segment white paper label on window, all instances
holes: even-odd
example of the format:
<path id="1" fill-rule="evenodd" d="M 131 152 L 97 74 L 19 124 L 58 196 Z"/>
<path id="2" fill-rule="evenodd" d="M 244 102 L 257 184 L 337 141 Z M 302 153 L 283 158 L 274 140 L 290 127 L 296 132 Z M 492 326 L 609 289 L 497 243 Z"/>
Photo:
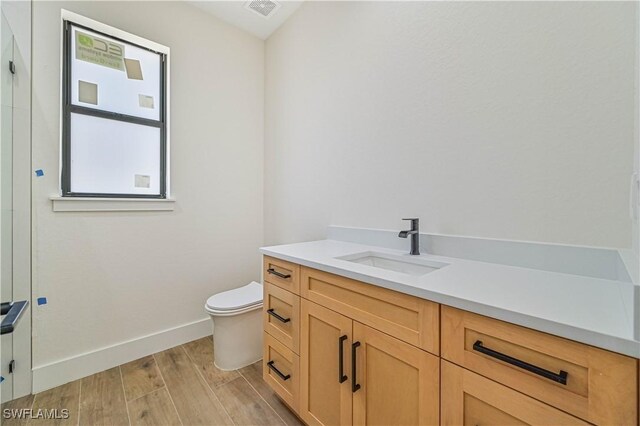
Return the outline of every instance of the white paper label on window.
<path id="1" fill-rule="evenodd" d="M 136 174 L 135 177 L 135 187 L 140 188 L 149 188 L 150 186 L 150 176 L 148 175 L 142 175 Z"/>
<path id="2" fill-rule="evenodd" d="M 125 58 L 124 61 L 125 64 L 127 77 L 130 79 L 139 80 L 143 80 L 142 70 L 140 61 L 136 59 Z"/>
<path id="3" fill-rule="evenodd" d="M 76 31 L 76 47 L 75 51 L 76 59 L 111 68 L 122 71 L 124 70 L 123 57 L 124 59 L 124 45 L 113 41 L 97 37 L 80 31 Z"/>
<path id="4" fill-rule="evenodd" d="M 144 94 L 140 94 L 138 95 L 139 101 L 139 106 L 143 108 L 148 108 L 153 109 L 154 107 L 154 100 L 153 96 L 143 95 Z"/>
<path id="5" fill-rule="evenodd" d="M 98 88 L 97 84 L 92 83 L 80 80 L 78 80 L 78 98 L 79 102 L 87 103 L 95 105 L 99 104 L 98 103 Z"/>

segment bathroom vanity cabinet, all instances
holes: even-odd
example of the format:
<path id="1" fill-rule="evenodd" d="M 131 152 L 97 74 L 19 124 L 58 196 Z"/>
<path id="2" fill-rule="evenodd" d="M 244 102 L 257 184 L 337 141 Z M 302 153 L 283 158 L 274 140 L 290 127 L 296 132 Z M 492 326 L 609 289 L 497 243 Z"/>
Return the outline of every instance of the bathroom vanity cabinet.
<path id="1" fill-rule="evenodd" d="M 264 260 L 264 380 L 308 425 L 367 424 L 437 424 L 450 425 L 473 424 L 568 424 L 636 425 L 638 421 L 638 359 L 618 354 L 347 278 L 266 256 Z"/>
<path id="2" fill-rule="evenodd" d="M 375 423 L 380 424 L 438 424 L 439 361 L 438 357 L 369 326 L 303 298 L 301 311 L 300 396 L 298 414 L 309 424 L 322 425 Z"/>

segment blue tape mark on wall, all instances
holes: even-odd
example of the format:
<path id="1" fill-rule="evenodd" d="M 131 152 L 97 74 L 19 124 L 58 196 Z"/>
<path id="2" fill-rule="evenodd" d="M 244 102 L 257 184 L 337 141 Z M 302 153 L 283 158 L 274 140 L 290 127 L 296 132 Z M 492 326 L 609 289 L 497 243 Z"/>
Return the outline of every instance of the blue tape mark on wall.
<path id="1" fill-rule="evenodd" d="M 42 305 L 47 304 L 47 298 L 45 297 L 39 297 L 37 300 L 38 305 Z"/>
<path id="2" fill-rule="evenodd" d="M 5 380 L 3 376 L 0 376 L 0 383 Z"/>
<path id="3" fill-rule="evenodd" d="M 44 171 L 42 169 L 38 169 L 36 170 L 35 171 L 35 175 L 39 177 L 44 176 Z"/>

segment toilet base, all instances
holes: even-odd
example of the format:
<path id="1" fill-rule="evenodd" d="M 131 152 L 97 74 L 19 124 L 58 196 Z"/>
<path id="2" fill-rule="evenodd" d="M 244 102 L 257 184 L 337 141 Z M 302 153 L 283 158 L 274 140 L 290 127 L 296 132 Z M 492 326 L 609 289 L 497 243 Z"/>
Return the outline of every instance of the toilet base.
<path id="1" fill-rule="evenodd" d="M 228 316 L 221 316 L 211 315 L 213 321 L 214 363 L 217 368 L 224 371 L 230 371 L 245 367 L 261 359 L 263 350 L 262 305 L 256 309 L 236 315 Z"/>
<path id="2" fill-rule="evenodd" d="M 241 365 L 235 368 L 227 369 L 223 368 L 216 364 L 215 359 L 214 360 L 214 366 L 220 370 L 223 371 L 235 371 L 248 366 L 262 360 L 263 357 L 261 355 L 260 358 L 254 360 L 247 363 L 243 365 Z"/>

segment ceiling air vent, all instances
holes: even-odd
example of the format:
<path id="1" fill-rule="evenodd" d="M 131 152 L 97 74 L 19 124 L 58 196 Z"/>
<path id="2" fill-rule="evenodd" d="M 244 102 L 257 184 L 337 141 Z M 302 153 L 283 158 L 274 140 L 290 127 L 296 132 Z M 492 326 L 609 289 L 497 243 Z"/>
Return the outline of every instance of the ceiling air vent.
<path id="1" fill-rule="evenodd" d="M 280 8 L 280 4 L 272 0 L 257 0 L 255 1 L 249 1 L 245 4 L 245 8 L 254 12 L 264 18 L 268 18 L 276 12 Z"/>

